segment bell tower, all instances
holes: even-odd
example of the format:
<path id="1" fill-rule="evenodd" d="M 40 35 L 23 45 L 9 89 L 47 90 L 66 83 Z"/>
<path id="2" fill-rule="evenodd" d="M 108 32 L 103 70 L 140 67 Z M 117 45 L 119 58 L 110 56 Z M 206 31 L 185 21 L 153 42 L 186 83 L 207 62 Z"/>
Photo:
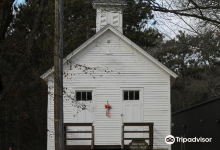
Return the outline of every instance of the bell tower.
<path id="1" fill-rule="evenodd" d="M 96 32 L 97 32 L 101 29 L 108 24 L 112 25 L 115 28 L 122 33 L 123 33 L 123 9 L 125 8 L 126 4 L 126 2 L 122 0 L 96 0 L 94 1 L 93 2 L 93 6 L 96 10 Z"/>

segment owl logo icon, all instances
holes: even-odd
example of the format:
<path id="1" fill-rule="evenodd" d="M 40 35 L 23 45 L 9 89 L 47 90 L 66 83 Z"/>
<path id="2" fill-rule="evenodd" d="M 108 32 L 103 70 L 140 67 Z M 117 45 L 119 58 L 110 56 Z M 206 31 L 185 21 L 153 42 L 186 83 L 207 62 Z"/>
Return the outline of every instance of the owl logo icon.
<path id="1" fill-rule="evenodd" d="M 165 137 L 165 142 L 170 145 L 174 143 L 175 141 L 175 140 L 174 136 L 170 135 L 169 135 Z"/>

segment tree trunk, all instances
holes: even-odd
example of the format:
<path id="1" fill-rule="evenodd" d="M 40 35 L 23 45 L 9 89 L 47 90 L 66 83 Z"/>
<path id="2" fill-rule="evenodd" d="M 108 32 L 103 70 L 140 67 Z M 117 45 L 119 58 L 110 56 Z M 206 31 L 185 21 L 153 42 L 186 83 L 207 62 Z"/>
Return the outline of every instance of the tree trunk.
<path id="1" fill-rule="evenodd" d="M 5 36 L 7 29 L 11 22 L 13 18 L 13 13 L 12 15 L 13 9 L 13 4 L 15 0 L 4 0 L 0 2 L 0 47 L 2 42 L 5 38 Z"/>

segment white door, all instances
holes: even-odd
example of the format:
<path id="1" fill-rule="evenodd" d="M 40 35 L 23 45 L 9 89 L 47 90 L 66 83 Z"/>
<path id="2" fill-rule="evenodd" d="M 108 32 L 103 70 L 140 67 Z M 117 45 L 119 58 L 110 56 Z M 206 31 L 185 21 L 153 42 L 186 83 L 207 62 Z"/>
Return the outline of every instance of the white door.
<path id="1" fill-rule="evenodd" d="M 93 100 L 91 101 L 78 101 L 78 105 L 79 103 L 78 107 L 76 106 L 74 110 L 73 119 L 74 119 L 74 123 L 93 123 L 94 113 L 94 107 Z"/>
<path id="2" fill-rule="evenodd" d="M 73 115 L 73 123 L 93 123 L 94 121 L 94 93 L 91 91 L 77 91 L 82 94 L 80 98 L 74 106 Z M 74 138 L 91 138 L 91 133 L 71 133 L 70 135 L 69 133 L 69 137 Z M 75 140 L 76 141 L 71 141 L 67 142 L 67 145 L 91 145 L 91 141 Z M 91 131 L 91 127 L 69 127 L 68 130 L 77 131 Z M 92 98 L 90 98 L 88 99 L 89 96 L 87 95 L 92 94 Z M 83 93 L 84 94 L 86 95 L 84 99 L 83 97 Z M 68 137 L 68 135 L 66 136 Z"/>
<path id="3" fill-rule="evenodd" d="M 122 117 L 123 115 L 123 121 L 124 123 L 129 122 L 143 122 L 143 107 L 141 102 L 138 102 L 134 101 L 136 102 L 131 101 L 133 102 L 129 101 L 123 101 L 123 112 Z"/>
<path id="4" fill-rule="evenodd" d="M 139 90 L 131 91 L 130 89 L 129 91 L 123 90 L 122 93 L 123 93 L 122 102 L 122 122 L 125 123 L 132 123 L 132 122 L 136 123 L 143 122 L 143 100 L 141 94 L 142 92 Z M 141 133 L 125 133 L 125 138 L 142 138 L 143 136 L 143 134 Z M 124 127 L 124 130 L 127 131 L 141 131 L 144 129 L 141 127 L 134 127 L 130 126 L 128 127 Z M 129 144 L 131 141 L 126 140 L 125 143 L 125 144 Z M 136 96 L 136 99 L 135 96 L 135 94 L 139 94 L 139 96 Z M 130 95 L 133 91 L 133 96 L 131 96 Z M 128 93 L 128 97 L 126 96 L 124 96 Z M 127 93 L 125 93 L 126 91 Z M 135 97 L 133 98 L 131 97 Z M 137 92 L 138 91 L 140 92 Z"/>

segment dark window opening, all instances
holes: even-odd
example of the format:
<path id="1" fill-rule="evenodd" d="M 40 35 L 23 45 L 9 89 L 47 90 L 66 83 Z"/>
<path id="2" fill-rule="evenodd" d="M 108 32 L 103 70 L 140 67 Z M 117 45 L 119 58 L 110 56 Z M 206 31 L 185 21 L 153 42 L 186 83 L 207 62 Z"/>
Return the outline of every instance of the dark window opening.
<path id="1" fill-rule="evenodd" d="M 86 100 L 86 92 L 82 92 L 82 100 Z"/>
<path id="2" fill-rule="evenodd" d="M 87 100 L 92 100 L 92 92 L 87 92 Z"/>
<path id="3" fill-rule="evenodd" d="M 139 91 L 135 91 L 135 100 L 139 100 Z"/>
<path id="4" fill-rule="evenodd" d="M 92 100 L 92 92 L 90 91 L 77 91 L 76 94 L 76 100 L 79 101 L 88 101 Z"/>
<path id="5" fill-rule="evenodd" d="M 129 100 L 134 100 L 134 91 L 129 91 Z"/>
<path id="6" fill-rule="evenodd" d="M 81 100 L 81 92 L 76 92 L 76 100 Z"/>
<path id="7" fill-rule="evenodd" d="M 128 100 L 128 91 L 124 91 L 124 100 Z"/>
<path id="8" fill-rule="evenodd" d="M 123 91 L 123 100 L 139 100 L 140 98 L 139 93 L 141 92 L 137 91 Z"/>

